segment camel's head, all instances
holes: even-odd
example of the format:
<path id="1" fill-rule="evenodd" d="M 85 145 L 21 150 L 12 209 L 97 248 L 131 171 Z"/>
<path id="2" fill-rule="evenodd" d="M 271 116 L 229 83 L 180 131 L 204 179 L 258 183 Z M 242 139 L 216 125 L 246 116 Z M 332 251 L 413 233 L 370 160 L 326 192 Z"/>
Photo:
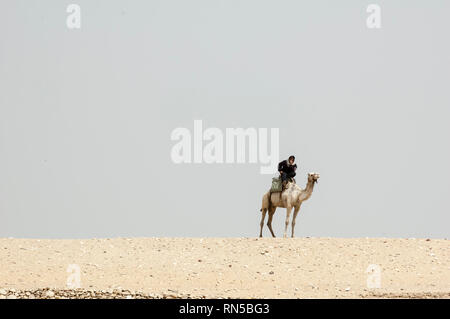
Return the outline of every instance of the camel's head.
<path id="1" fill-rule="evenodd" d="M 308 181 L 315 183 L 317 183 L 320 176 L 318 173 L 311 172 L 313 173 L 309 173 L 308 176 Z"/>

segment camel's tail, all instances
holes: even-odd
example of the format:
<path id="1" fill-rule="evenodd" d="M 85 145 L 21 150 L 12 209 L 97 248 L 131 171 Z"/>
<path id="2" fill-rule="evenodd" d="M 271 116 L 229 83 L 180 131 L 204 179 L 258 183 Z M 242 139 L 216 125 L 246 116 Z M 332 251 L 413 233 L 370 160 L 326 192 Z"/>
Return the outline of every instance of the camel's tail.
<path id="1" fill-rule="evenodd" d="M 263 212 L 263 209 L 266 209 L 270 211 L 272 205 L 271 198 L 271 193 L 269 192 L 267 200 L 268 200 L 268 205 L 269 206 L 265 207 L 265 204 L 263 199 L 262 208 L 261 207 L 260 212 Z"/>

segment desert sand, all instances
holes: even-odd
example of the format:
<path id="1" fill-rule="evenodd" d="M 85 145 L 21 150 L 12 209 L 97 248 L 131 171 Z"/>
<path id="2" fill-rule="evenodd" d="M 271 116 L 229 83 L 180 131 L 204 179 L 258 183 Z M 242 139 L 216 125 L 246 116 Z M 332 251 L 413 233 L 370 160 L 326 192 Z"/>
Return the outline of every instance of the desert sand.
<path id="1" fill-rule="evenodd" d="M 356 239 L 320 238 L 130 238 L 67 240 L 39 239 L 9 239 L 0 239 L 0 298 L 115 298 L 341 298 L 450 298 L 450 241 L 445 239 L 407 239 L 361 238 Z M 79 279 L 79 289 L 75 289 L 73 278 Z M 78 266 L 80 270 L 78 278 L 72 271 L 76 271 Z"/>

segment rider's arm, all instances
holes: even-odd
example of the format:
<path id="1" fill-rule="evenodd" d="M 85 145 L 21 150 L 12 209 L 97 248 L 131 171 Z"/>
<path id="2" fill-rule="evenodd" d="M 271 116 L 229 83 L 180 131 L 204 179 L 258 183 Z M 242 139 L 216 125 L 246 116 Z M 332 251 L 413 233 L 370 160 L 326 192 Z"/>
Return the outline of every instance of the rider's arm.
<path id="1" fill-rule="evenodd" d="M 284 171 L 282 171 L 283 167 L 283 162 L 280 162 L 278 165 L 278 170 L 280 174 Z"/>

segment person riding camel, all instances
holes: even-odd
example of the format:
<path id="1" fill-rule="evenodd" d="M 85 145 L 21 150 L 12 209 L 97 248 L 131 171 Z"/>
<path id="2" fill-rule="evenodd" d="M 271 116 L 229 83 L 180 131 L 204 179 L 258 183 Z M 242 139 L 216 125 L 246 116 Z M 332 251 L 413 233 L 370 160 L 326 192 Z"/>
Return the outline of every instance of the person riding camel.
<path id="1" fill-rule="evenodd" d="M 296 174 L 297 165 L 293 163 L 295 162 L 295 156 L 291 155 L 288 159 L 283 161 L 278 164 L 278 170 L 280 174 L 282 182 L 283 188 L 284 189 L 288 181 L 292 181 Z"/>

